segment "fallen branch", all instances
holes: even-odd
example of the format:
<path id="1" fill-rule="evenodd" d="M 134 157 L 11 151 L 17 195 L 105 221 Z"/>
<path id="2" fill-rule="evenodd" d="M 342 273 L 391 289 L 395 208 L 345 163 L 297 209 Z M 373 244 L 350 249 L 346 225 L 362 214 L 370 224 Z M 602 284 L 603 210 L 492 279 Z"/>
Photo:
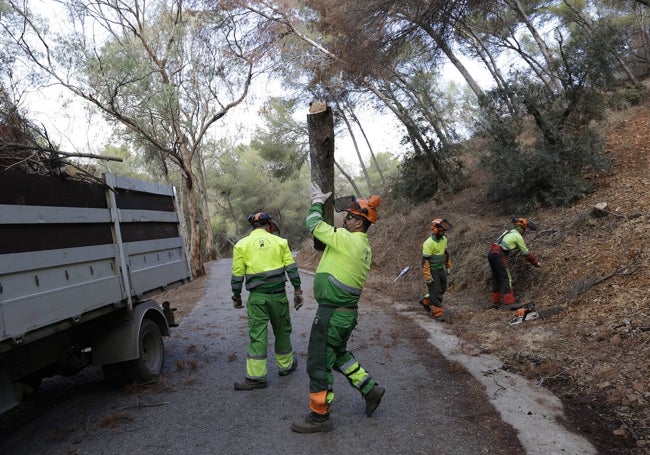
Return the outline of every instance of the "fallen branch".
<path id="1" fill-rule="evenodd" d="M 72 152 L 65 152 L 37 146 L 28 145 L 12 143 L 2 143 L 0 146 L 0 150 L 22 150 L 31 152 L 30 157 L 39 152 L 44 153 L 55 154 L 71 157 L 89 158 L 102 160 L 123 162 L 123 159 L 119 157 L 99 155 L 96 154 Z M 12 158 L 12 155 L 5 155 L 4 158 Z"/>
<path id="2" fill-rule="evenodd" d="M 622 276 L 631 275 L 639 271 L 640 266 L 637 259 L 631 263 L 625 264 L 616 269 L 614 272 L 599 278 L 591 277 L 586 278 L 572 286 L 569 291 L 569 298 L 572 300 L 590 288 L 607 280 L 608 279 L 618 276 Z"/>

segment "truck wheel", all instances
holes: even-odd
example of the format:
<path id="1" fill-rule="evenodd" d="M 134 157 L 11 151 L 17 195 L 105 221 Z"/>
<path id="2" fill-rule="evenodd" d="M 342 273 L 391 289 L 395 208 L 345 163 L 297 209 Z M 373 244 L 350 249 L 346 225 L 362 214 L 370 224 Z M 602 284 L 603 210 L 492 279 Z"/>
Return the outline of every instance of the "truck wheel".
<path id="1" fill-rule="evenodd" d="M 155 378 L 159 376 L 162 370 L 164 362 L 164 346 L 162 336 L 158 325 L 150 319 L 143 319 L 140 329 L 138 342 L 139 348 L 139 358 L 126 363 L 126 368 L 127 374 L 135 380 L 144 382 Z"/>
<path id="2" fill-rule="evenodd" d="M 164 346 L 161 333 L 156 323 L 151 320 L 144 318 L 140 327 L 138 340 L 139 354 L 139 358 L 134 360 L 104 365 L 102 368 L 106 381 L 113 385 L 119 386 L 135 382 L 146 382 L 159 376 L 162 370 L 164 362 Z"/>

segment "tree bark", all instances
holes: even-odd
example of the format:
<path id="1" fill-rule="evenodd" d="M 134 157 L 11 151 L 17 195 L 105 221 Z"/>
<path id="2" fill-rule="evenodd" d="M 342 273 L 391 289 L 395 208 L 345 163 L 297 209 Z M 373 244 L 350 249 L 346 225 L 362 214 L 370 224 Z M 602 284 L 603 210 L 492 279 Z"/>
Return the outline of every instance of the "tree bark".
<path id="1" fill-rule="evenodd" d="M 334 192 L 334 129 L 333 114 L 331 108 L 324 106 L 324 103 L 318 102 L 312 102 L 310 105 L 310 112 L 307 116 L 308 131 L 309 139 L 309 150 L 311 165 L 311 181 L 319 185 L 323 193 L 332 192 L 332 197 L 328 199 L 324 205 L 323 212 L 324 220 L 330 224 L 333 224 L 334 216 L 333 206 Z M 320 251 L 324 250 L 325 246 L 323 243 L 314 238 L 314 248 Z"/>
<path id="2" fill-rule="evenodd" d="M 201 215 L 203 219 L 204 236 L 205 240 L 205 248 L 208 261 L 216 259 L 216 249 L 214 243 L 214 238 L 212 230 L 211 220 L 208 202 L 207 191 L 205 181 L 204 161 L 200 153 L 197 154 L 198 158 L 196 161 L 197 177 L 197 183 L 201 204 Z"/>

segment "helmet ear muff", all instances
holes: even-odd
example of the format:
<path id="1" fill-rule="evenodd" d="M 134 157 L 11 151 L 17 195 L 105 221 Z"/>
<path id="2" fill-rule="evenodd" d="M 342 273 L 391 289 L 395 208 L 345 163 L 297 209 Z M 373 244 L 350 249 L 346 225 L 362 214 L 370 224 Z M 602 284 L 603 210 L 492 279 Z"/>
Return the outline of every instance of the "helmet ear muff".
<path id="1" fill-rule="evenodd" d="M 272 230 L 274 227 L 272 218 L 269 214 L 261 212 L 256 213 L 248 215 L 248 221 L 252 227 L 257 228 L 268 224 L 272 226 Z"/>

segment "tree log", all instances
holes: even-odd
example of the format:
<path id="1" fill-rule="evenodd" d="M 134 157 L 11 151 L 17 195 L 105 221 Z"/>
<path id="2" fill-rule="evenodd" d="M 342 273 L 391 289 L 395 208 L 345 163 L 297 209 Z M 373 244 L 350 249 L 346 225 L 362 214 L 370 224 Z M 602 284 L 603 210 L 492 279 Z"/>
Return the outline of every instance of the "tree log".
<path id="1" fill-rule="evenodd" d="M 332 196 L 325 202 L 323 213 L 324 220 L 328 223 L 333 225 L 334 219 L 333 201 L 334 197 L 334 127 L 332 110 L 325 103 L 315 101 L 310 103 L 310 112 L 307 116 L 308 131 L 309 137 L 309 148 L 311 167 L 311 181 L 319 185 L 322 191 L 325 193 L 332 191 Z M 326 245 L 314 238 L 314 248 L 320 251 L 324 250 Z"/>

